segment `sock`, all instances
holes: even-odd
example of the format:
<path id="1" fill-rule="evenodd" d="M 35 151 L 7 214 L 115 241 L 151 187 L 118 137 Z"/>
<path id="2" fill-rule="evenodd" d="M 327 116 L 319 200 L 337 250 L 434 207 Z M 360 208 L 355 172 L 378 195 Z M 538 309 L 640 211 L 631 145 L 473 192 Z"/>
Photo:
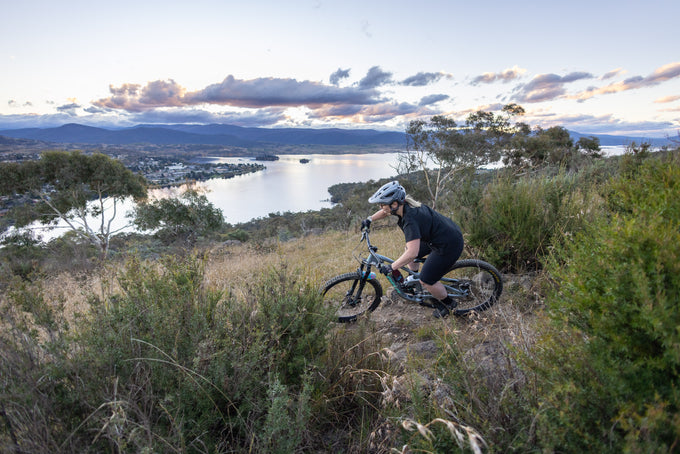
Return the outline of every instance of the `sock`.
<path id="1" fill-rule="evenodd" d="M 450 296 L 447 295 L 445 299 L 441 300 L 442 303 L 448 308 L 455 307 L 456 303 L 452 300 Z"/>

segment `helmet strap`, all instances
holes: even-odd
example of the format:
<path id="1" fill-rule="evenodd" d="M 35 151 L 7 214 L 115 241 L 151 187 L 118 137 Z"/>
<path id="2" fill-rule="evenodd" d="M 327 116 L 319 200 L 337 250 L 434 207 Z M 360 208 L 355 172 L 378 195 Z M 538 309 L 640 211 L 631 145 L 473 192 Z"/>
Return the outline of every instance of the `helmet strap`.
<path id="1" fill-rule="evenodd" d="M 397 215 L 397 213 L 399 209 L 403 204 L 398 201 L 394 201 L 397 203 L 397 207 L 396 208 L 392 208 L 392 206 L 394 202 L 390 205 L 390 211 L 392 215 Z"/>

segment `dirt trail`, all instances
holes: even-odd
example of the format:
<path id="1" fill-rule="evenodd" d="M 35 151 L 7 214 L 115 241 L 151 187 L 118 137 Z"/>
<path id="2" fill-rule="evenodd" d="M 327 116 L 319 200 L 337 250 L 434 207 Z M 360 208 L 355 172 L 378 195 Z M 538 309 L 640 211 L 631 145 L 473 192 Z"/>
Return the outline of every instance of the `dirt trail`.
<path id="1" fill-rule="evenodd" d="M 412 354 L 432 358 L 438 354 L 434 340 L 423 340 L 428 338 L 427 328 L 442 329 L 442 324 L 453 326 L 463 343 L 473 350 L 483 347 L 483 351 L 474 351 L 484 357 L 493 357 L 505 350 L 504 344 L 509 341 L 513 343 L 526 337 L 526 327 L 534 317 L 531 308 L 536 306 L 538 294 L 533 291 L 533 275 L 513 276 L 505 275 L 503 293 L 498 303 L 488 310 L 473 318 L 462 318 L 451 315 L 443 320 L 434 318 L 432 308 L 422 306 L 402 299 L 395 295 L 393 289 L 388 289 L 377 309 L 368 316 L 381 338 L 381 343 L 394 355 L 394 359 L 399 361 Z"/>

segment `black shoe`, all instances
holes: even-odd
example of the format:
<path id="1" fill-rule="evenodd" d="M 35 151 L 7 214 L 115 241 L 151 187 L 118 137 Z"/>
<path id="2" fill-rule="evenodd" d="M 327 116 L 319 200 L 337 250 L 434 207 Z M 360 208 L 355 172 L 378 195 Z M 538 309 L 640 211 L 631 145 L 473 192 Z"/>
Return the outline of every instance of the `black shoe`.
<path id="1" fill-rule="evenodd" d="M 450 296 L 448 296 L 441 302 L 451 311 L 452 311 L 457 308 L 458 303 L 455 299 L 454 301 Z"/>
<path id="2" fill-rule="evenodd" d="M 435 305 L 435 309 L 432 315 L 436 318 L 444 318 L 448 316 L 450 311 L 448 307 L 440 301 L 436 301 Z"/>
<path id="3" fill-rule="evenodd" d="M 435 310 L 432 315 L 436 318 L 444 318 L 449 315 L 450 311 L 454 310 L 457 306 L 457 302 L 453 300 L 448 296 L 442 301 L 436 300 L 433 301 Z"/>

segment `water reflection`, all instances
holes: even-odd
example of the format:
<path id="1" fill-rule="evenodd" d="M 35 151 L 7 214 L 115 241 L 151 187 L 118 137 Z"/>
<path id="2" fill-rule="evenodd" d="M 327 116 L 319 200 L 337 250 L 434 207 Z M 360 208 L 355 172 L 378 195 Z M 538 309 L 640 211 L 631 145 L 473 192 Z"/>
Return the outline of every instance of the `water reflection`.
<path id="1" fill-rule="evenodd" d="M 206 189 L 208 199 L 218 208 L 222 210 L 227 221 L 233 224 L 267 216 L 271 213 L 291 211 L 296 212 L 314 210 L 332 206 L 327 188 L 338 183 L 364 182 L 396 175 L 397 153 L 385 154 L 335 155 L 289 155 L 281 156 L 279 161 L 265 162 L 267 169 L 252 174 L 242 175 L 229 179 L 217 179 L 200 183 L 199 186 Z M 240 162 L 235 158 L 215 158 L 216 162 Z M 299 163 L 302 158 L 311 160 L 307 163 Z"/>
<path id="2" fill-rule="evenodd" d="M 366 182 L 396 175 L 397 153 L 388 154 L 302 155 L 282 155 L 278 161 L 261 162 L 266 166 L 265 170 L 228 179 L 214 179 L 196 184 L 197 189 L 204 192 L 209 201 L 217 208 L 223 211 L 227 223 L 236 224 L 254 219 L 267 217 L 270 213 L 301 212 L 332 206 L 328 189 L 332 185 L 340 183 Z M 124 215 L 134 208 L 134 201 L 126 200 L 117 210 L 119 214 L 112 224 L 112 230 L 133 231 Z M 38 222 L 29 227 L 46 241 L 64 234 L 70 228 L 64 223 L 58 224 L 56 228 L 49 230 L 42 227 Z M 181 194 L 185 187 L 174 187 L 151 190 L 149 196 L 153 198 L 171 197 Z M 236 163 L 251 162 L 252 158 L 236 158 L 214 157 L 209 160 L 216 163 Z M 88 219 L 89 225 L 98 225 L 99 219 Z M 304 164 L 299 161 L 304 158 L 311 161 Z"/>

